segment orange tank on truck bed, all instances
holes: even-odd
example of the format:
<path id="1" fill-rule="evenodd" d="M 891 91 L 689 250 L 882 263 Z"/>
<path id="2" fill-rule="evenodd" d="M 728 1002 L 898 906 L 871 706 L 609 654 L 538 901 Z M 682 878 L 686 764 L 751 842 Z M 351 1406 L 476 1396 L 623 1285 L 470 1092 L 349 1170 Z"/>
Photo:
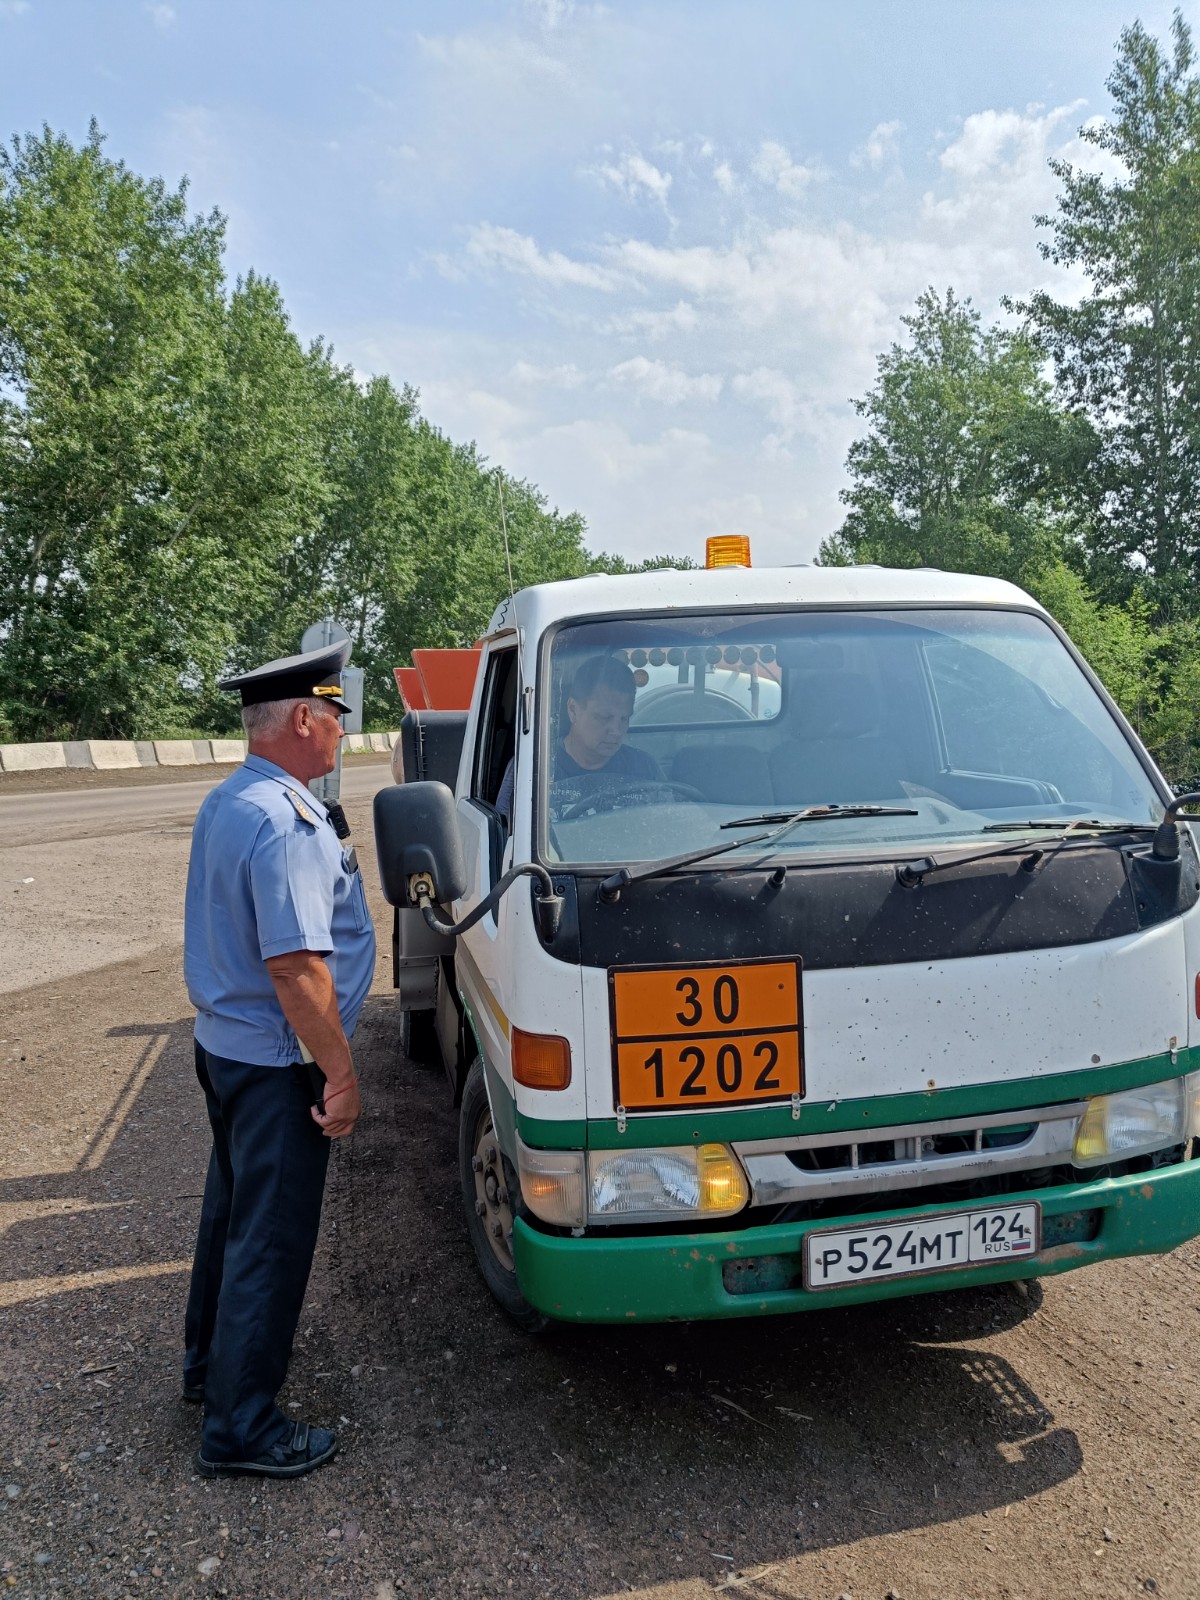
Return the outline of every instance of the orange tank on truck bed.
<path id="1" fill-rule="evenodd" d="M 399 691 L 406 710 L 466 711 L 470 709 L 480 653 L 479 647 L 463 649 L 416 649 L 412 651 L 413 666 L 409 668 L 397 667 L 393 669 Z"/>

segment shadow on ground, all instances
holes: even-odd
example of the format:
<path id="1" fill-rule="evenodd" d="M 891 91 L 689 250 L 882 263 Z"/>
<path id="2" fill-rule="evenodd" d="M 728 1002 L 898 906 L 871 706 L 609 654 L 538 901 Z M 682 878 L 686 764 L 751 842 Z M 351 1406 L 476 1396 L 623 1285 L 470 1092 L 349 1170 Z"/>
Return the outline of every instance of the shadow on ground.
<path id="1" fill-rule="evenodd" d="M 749 1323 L 557 1330 L 538 1340 L 520 1335 L 491 1303 L 473 1267 L 458 1205 L 454 1115 L 442 1077 L 398 1056 L 399 1016 L 388 993 L 369 1000 L 356 1044 L 367 1110 L 357 1135 L 334 1150 L 319 1254 L 283 1400 L 295 1414 L 340 1427 L 345 1449 L 333 1466 L 297 1484 L 203 1483 L 190 1470 L 198 1417 L 178 1400 L 178 1332 L 207 1147 L 207 1128 L 191 1065 L 190 1018 L 112 1027 L 106 1045 L 126 1051 L 111 1118 L 72 1169 L 0 1182 L 0 1337 L 12 1355 L 0 1382 L 0 1434 L 15 1442 L 4 1470 L 18 1492 L 2 1503 L 9 1567 L 21 1593 L 302 1595 L 507 1594 L 567 1600 L 689 1578 L 708 1584 L 744 1567 L 977 1514 L 1047 1491 L 1081 1469 L 1080 1443 L 987 1340 L 1039 1306 L 1006 1286 Z M 128 980 L 123 968 L 87 977 L 98 994 Z"/>

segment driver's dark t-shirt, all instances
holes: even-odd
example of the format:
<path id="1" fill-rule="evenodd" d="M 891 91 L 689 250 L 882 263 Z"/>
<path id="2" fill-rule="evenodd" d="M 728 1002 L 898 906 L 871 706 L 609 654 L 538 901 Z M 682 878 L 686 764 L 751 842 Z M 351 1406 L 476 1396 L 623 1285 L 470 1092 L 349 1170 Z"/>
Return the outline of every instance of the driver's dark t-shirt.
<path id="1" fill-rule="evenodd" d="M 658 782 L 663 781 L 663 774 L 656 761 L 643 751 L 623 744 L 601 769 L 585 769 L 571 757 L 561 742 L 556 748 L 553 778 L 554 782 L 576 780 L 597 780 L 613 777 L 621 777 Z M 506 824 L 511 826 L 514 774 L 514 763 L 510 757 L 495 804 Z"/>
<path id="2" fill-rule="evenodd" d="M 663 775 L 656 761 L 646 753 L 623 743 L 603 767 L 592 769 L 583 767 L 571 757 L 561 742 L 556 749 L 554 780 L 601 778 L 616 776 L 662 782 Z"/>

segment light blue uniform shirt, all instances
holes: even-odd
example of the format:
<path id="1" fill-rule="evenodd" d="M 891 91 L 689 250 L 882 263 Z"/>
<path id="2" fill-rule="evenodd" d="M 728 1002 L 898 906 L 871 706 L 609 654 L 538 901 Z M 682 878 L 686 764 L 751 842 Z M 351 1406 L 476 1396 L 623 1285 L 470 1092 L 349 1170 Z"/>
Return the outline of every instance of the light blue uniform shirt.
<path id="1" fill-rule="evenodd" d="M 249 755 L 242 766 L 204 799 L 194 825 L 185 904 L 184 969 L 189 996 L 197 1011 L 195 1033 L 200 1046 L 216 1055 L 257 1065 L 285 1066 L 301 1058 L 296 1036 L 284 1016 L 264 961 L 269 957 L 304 949 L 324 956 L 332 975 L 345 1034 L 351 1036 L 373 977 L 376 944 L 361 875 L 348 851 L 343 850 L 324 807 L 299 780 L 260 756 Z"/>

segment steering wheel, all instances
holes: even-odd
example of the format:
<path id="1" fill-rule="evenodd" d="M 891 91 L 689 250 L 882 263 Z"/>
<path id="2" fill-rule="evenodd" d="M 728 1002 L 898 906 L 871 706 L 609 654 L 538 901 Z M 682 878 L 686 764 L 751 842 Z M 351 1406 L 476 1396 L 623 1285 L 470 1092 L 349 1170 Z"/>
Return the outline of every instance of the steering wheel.
<path id="1" fill-rule="evenodd" d="M 562 812 L 559 821 L 573 820 L 589 811 L 603 812 L 613 809 L 621 799 L 651 789 L 666 789 L 674 792 L 686 799 L 706 802 L 707 798 L 702 792 L 692 786 L 670 780 L 643 779 L 608 788 L 603 788 L 574 802 Z"/>

